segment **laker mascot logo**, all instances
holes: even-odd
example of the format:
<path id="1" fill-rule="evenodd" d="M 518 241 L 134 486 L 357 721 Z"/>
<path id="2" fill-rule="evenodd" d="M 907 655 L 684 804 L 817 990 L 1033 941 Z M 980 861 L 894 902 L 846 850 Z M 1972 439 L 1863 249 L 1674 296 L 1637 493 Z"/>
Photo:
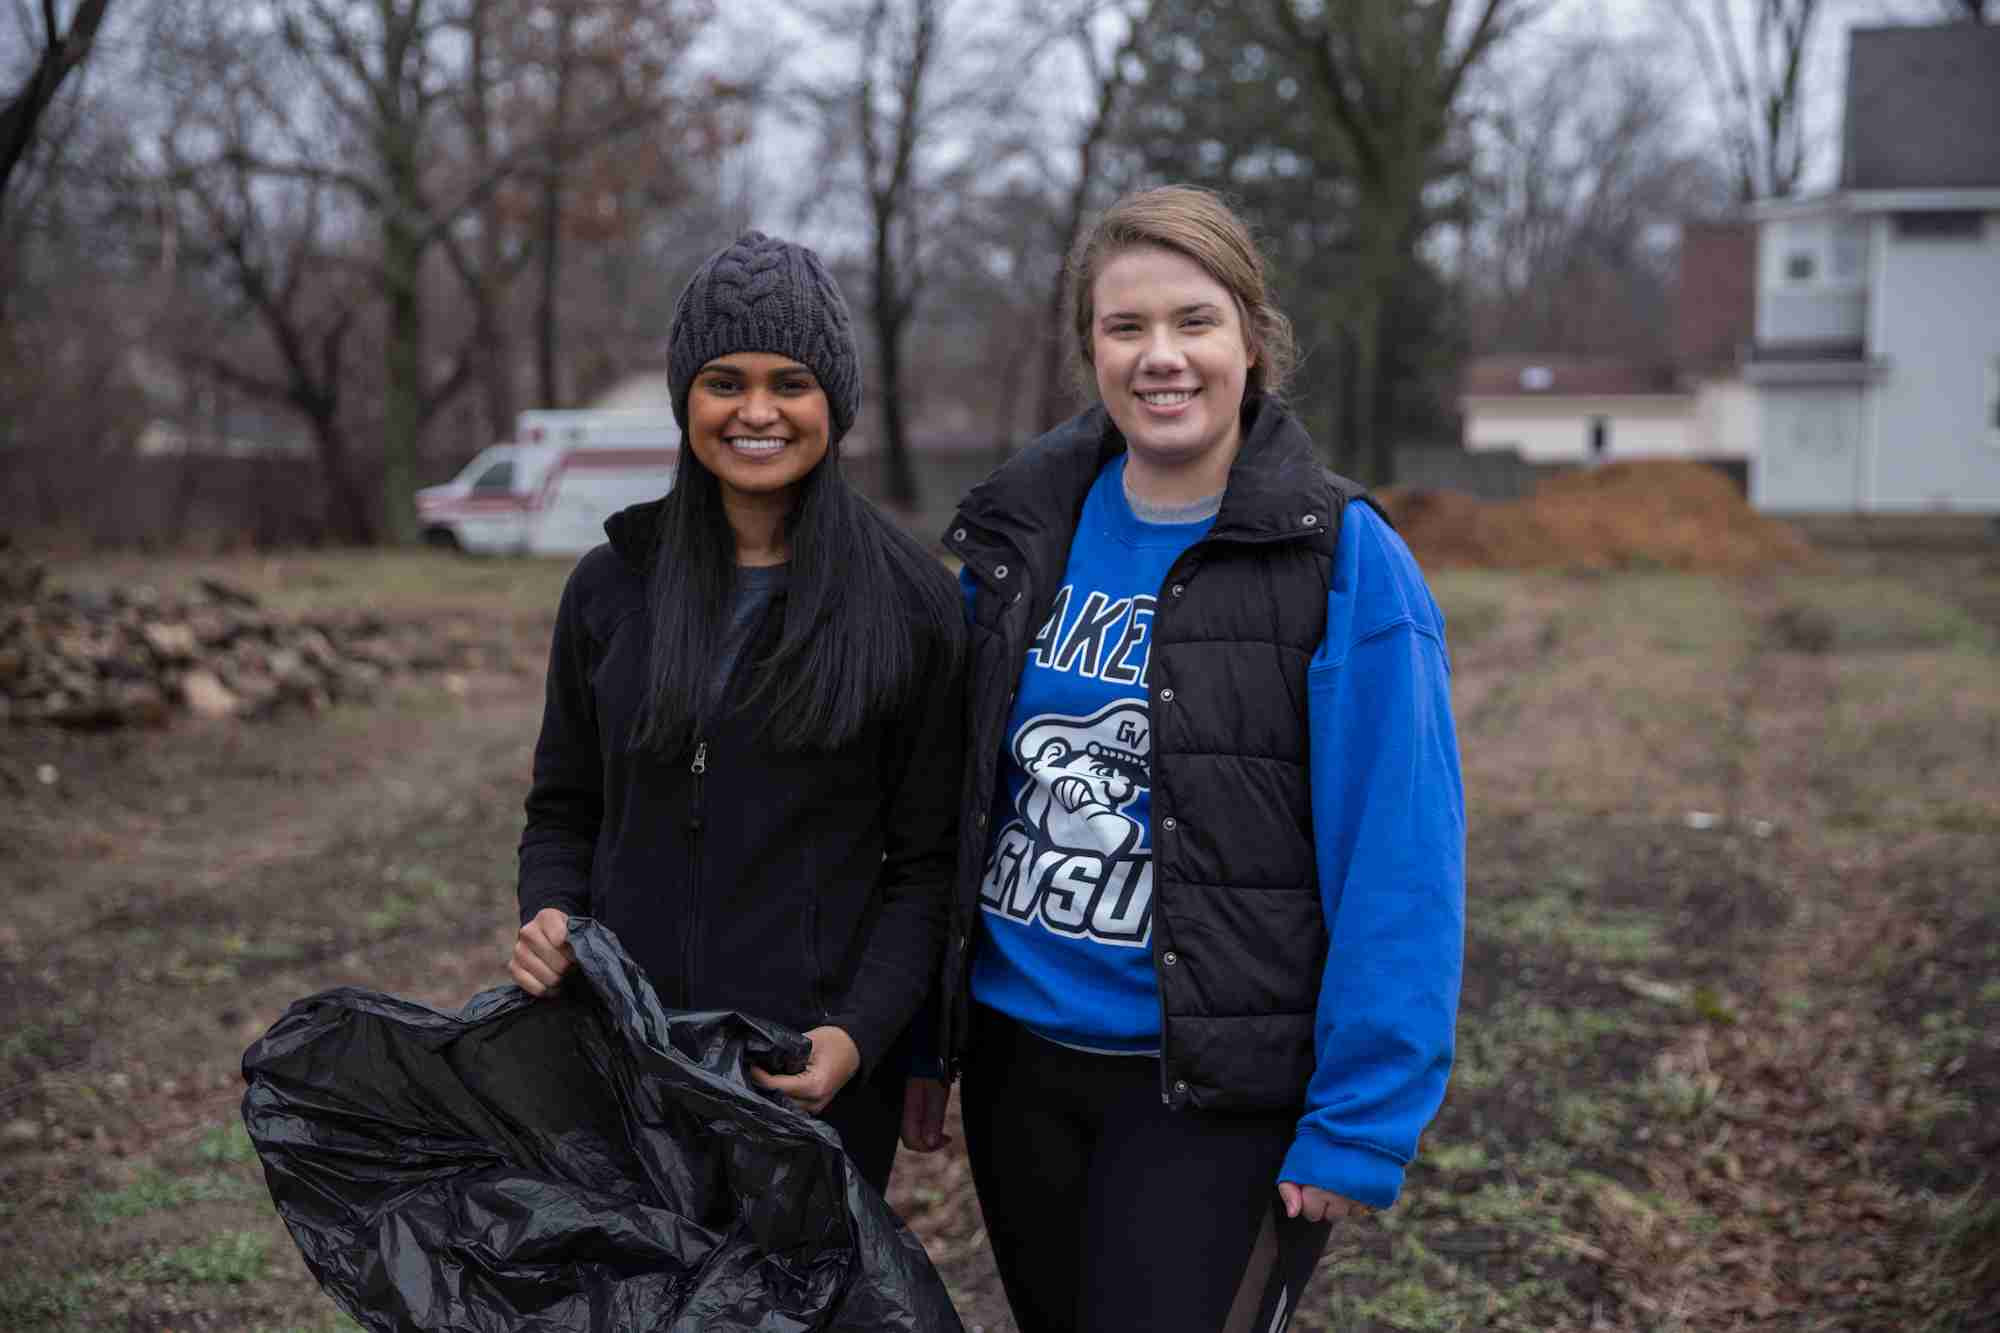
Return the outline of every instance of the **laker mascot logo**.
<path id="1" fill-rule="evenodd" d="M 1014 756 L 1028 777 L 1017 798 L 1018 817 L 1000 832 L 981 882 L 982 908 L 1022 923 L 1037 921 L 1051 931 L 1119 946 L 1142 947 L 1149 943 L 1154 872 L 1141 824 L 1124 812 L 1150 787 L 1150 719 L 1143 704 L 1121 700 L 1086 718 L 1043 714 L 1024 723 L 1014 738 Z"/>

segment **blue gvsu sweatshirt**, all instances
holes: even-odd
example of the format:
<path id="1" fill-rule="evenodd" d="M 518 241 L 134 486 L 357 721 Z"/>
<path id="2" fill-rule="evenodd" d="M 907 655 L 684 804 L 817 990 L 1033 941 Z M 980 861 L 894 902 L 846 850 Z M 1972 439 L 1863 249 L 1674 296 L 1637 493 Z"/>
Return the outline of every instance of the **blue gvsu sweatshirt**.
<path id="1" fill-rule="evenodd" d="M 1329 593 L 1326 635 L 1308 670 L 1312 808 L 1321 897 L 1331 939 L 1316 1023 L 1318 1057 L 1296 1138 L 1279 1176 L 1381 1207 L 1394 1203 L 1421 1130 L 1440 1106 L 1450 1066 L 1462 959 L 1464 818 L 1443 619 L 1404 543 L 1367 505 L 1345 508 Z M 980 893 L 982 936 L 972 971 L 973 996 L 1049 1040 L 1083 1049 L 1140 1057 L 1158 1054 L 1161 1018 L 1150 949 L 1152 898 L 1147 629 L 1154 597 L 1171 563 L 1213 523 L 1149 523 L 1136 518 L 1123 494 L 1123 454 L 1106 465 L 1087 497 L 1051 613 L 1030 649 L 1010 719 Z M 1060 852 L 1104 867 L 1092 905 L 1038 883 L 1034 870 Z"/>

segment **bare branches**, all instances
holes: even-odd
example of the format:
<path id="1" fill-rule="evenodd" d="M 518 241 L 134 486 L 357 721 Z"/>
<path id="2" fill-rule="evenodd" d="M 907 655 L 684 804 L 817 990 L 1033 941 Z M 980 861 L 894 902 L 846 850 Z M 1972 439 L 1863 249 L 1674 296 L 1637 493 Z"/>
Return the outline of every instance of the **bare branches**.
<path id="1" fill-rule="evenodd" d="M 54 0 L 42 0 L 43 39 L 40 52 L 24 85 L 0 103 L 0 213 L 4 213 L 8 181 L 32 144 L 38 126 L 65 80 L 84 62 L 90 51 L 109 6 L 109 0 L 82 0 L 65 31 Z"/>
<path id="2" fill-rule="evenodd" d="M 1792 194 L 1803 177 L 1806 155 L 1802 82 L 1805 54 L 1821 10 L 1821 0 L 1711 0 L 1707 10 L 1676 0 L 1659 0 L 1687 36 L 1713 104 L 1722 140 L 1743 201 Z"/>
<path id="3" fill-rule="evenodd" d="M 1290 63 L 1318 107 L 1337 161 L 1329 164 L 1353 179 L 1355 194 L 1349 222 L 1353 255 L 1347 280 L 1345 321 L 1354 349 L 1352 435 L 1342 465 L 1357 468 L 1378 484 L 1393 480 L 1394 446 L 1381 428 L 1384 331 L 1394 290 L 1416 271 L 1416 244 L 1434 219 L 1426 197 L 1434 183 L 1465 174 L 1450 152 L 1462 113 L 1458 104 L 1469 74 L 1504 40 L 1544 10 L 1547 0 L 1474 0 L 1463 10 L 1452 0 L 1360 0 L 1304 5 L 1297 0 L 1259 0 L 1242 8 L 1275 48 L 1291 53 Z"/>

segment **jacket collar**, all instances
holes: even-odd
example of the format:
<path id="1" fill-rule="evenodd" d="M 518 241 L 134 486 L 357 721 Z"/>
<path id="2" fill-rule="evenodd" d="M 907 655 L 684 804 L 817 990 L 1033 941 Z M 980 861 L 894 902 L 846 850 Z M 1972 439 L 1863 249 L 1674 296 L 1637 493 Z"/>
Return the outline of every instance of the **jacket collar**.
<path id="1" fill-rule="evenodd" d="M 1066 549 L 1088 491 L 1103 467 L 1126 448 L 1125 440 L 1099 404 L 1045 434 L 968 494 L 946 542 L 964 556 L 966 523 L 1004 535 L 1029 554 L 1057 539 Z M 1335 496 L 1314 456 L 1308 432 L 1280 403 L 1260 394 L 1249 394 L 1242 408 L 1243 441 L 1229 472 L 1221 507 L 1207 539 L 1255 542 L 1309 537 L 1331 529 Z"/>
<path id="2" fill-rule="evenodd" d="M 603 524 L 612 550 L 636 572 L 643 576 L 650 572 L 658 545 L 660 522 L 666 500 L 662 498 L 630 506 L 611 515 Z"/>

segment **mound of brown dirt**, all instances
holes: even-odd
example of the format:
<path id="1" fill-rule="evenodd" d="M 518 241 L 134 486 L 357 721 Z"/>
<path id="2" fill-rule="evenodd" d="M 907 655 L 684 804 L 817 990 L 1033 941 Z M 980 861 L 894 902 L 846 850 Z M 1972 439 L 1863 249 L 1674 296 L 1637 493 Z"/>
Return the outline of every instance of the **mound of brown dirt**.
<path id="1" fill-rule="evenodd" d="M 1424 567 L 1613 569 L 1648 568 L 1711 572 L 1745 572 L 1810 560 L 1811 546 L 1792 526 L 1756 514 L 1726 476 L 1702 464 L 1676 461 L 1624 462 L 1561 474 L 1543 482 L 1530 498 L 1509 502 L 1482 501 L 1456 492 L 1388 487 L 1377 496 Z"/>

